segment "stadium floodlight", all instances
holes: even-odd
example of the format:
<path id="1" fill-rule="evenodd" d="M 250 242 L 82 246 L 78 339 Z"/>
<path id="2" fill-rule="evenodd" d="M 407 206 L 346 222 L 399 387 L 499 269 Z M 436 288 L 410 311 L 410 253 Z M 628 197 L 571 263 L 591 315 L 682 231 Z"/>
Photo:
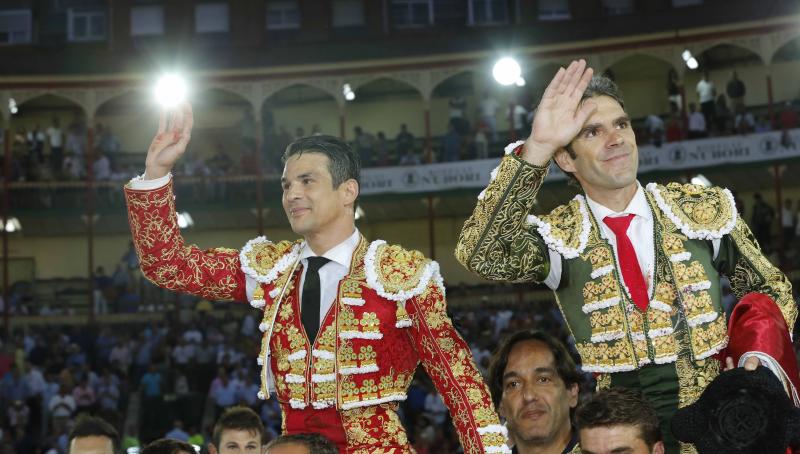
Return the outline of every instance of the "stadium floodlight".
<path id="1" fill-rule="evenodd" d="M 8 102 L 8 106 L 10 114 L 13 115 L 18 113 L 18 107 L 16 102 L 14 98 L 9 98 Z"/>
<path id="2" fill-rule="evenodd" d="M 712 184 L 709 179 L 702 174 L 699 174 L 695 176 L 690 180 L 692 184 L 699 185 L 706 187 L 710 187 L 713 185 Z"/>
<path id="3" fill-rule="evenodd" d="M 692 54 L 690 50 L 687 49 L 682 52 L 682 57 L 685 62 L 689 62 L 687 61 L 692 58 Z"/>
<path id="4" fill-rule="evenodd" d="M 169 109 L 175 107 L 186 99 L 188 91 L 188 86 L 186 80 L 181 76 L 174 73 L 161 75 L 156 84 L 154 93 L 156 101 L 165 108 Z"/>
<path id="5" fill-rule="evenodd" d="M 697 60 L 693 57 L 690 58 L 690 59 L 686 61 L 687 66 L 688 68 L 693 70 L 698 68 L 699 66 L 699 64 Z"/>
<path id="6" fill-rule="evenodd" d="M 185 211 L 178 213 L 177 219 L 179 228 L 184 229 L 190 227 L 194 225 L 193 219 L 189 213 Z"/>
<path id="7" fill-rule="evenodd" d="M 0 219 L 0 230 L 4 229 L 8 233 L 12 233 L 17 232 L 22 230 L 21 224 L 18 218 L 14 217 L 9 217 L 6 223 L 3 223 L 2 219 Z"/>
<path id="8" fill-rule="evenodd" d="M 355 98 L 355 94 L 352 89 L 349 83 L 345 83 L 342 89 L 343 95 L 347 101 L 353 101 Z"/>
<path id="9" fill-rule="evenodd" d="M 521 78 L 521 68 L 518 62 L 514 59 L 510 57 L 503 57 L 496 62 L 493 68 L 492 73 L 494 78 L 499 84 L 507 86 L 514 84 Z"/>
<path id="10" fill-rule="evenodd" d="M 515 82 L 515 85 L 519 87 L 524 87 L 526 84 L 526 82 L 524 78 L 523 77 L 519 77 Z"/>

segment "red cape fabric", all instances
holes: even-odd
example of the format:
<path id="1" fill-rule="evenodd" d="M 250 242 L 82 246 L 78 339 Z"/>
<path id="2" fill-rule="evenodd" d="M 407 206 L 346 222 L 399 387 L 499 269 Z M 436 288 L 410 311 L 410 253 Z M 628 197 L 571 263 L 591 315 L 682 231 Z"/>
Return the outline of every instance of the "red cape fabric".
<path id="1" fill-rule="evenodd" d="M 721 359 L 729 356 L 733 358 L 734 364 L 738 364 L 739 359 L 745 352 L 761 352 L 769 355 L 779 363 L 796 389 L 800 392 L 800 380 L 798 376 L 798 366 L 787 325 L 778 307 L 769 296 L 759 293 L 748 293 L 735 306 L 728 324 L 729 343 L 726 349 L 722 353 Z"/>

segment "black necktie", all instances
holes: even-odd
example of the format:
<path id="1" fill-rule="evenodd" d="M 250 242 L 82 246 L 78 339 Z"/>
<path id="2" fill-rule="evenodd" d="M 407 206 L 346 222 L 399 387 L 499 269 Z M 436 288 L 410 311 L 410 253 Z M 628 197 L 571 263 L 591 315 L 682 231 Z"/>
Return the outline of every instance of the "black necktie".
<path id="1" fill-rule="evenodd" d="M 307 269 L 302 291 L 301 308 L 301 318 L 303 326 L 310 342 L 313 345 L 319 329 L 320 321 L 320 298 L 321 294 L 320 289 L 319 269 L 330 260 L 324 257 L 315 256 L 307 258 Z"/>

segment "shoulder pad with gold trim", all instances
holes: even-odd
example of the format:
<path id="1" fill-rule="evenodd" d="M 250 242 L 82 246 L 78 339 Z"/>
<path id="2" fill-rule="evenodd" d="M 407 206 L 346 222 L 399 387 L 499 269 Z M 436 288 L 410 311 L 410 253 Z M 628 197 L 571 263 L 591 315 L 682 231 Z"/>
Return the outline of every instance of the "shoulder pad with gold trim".
<path id="1" fill-rule="evenodd" d="M 588 210 L 584 196 L 578 195 L 568 203 L 557 207 L 549 213 L 540 217 L 533 215 L 527 216 L 527 223 L 535 226 L 538 232 L 549 248 L 555 251 L 565 258 L 569 259 L 578 257 L 583 252 L 587 245 L 591 226 Z"/>
<path id="2" fill-rule="evenodd" d="M 298 259 L 301 247 L 301 241 L 283 241 L 276 243 L 271 242 L 263 235 L 247 242 L 240 252 L 241 269 L 246 275 L 263 284 L 269 284 L 275 281 L 280 275 L 288 270 L 294 262 Z"/>
<path id="3" fill-rule="evenodd" d="M 650 183 L 645 187 L 653 196 L 659 209 L 689 238 L 710 240 L 718 239 L 732 231 L 735 225 L 738 215 L 733 196 L 729 190 L 716 187 L 707 188 L 703 186 L 691 184 L 670 183 L 666 186 Z"/>
<path id="4" fill-rule="evenodd" d="M 371 243 L 364 258 L 367 283 L 381 296 L 390 300 L 399 302 L 421 295 L 431 280 L 444 291 L 444 287 L 437 262 L 427 259 L 421 252 L 413 250 L 407 250 L 397 245 L 388 245 L 384 240 L 376 240 Z"/>

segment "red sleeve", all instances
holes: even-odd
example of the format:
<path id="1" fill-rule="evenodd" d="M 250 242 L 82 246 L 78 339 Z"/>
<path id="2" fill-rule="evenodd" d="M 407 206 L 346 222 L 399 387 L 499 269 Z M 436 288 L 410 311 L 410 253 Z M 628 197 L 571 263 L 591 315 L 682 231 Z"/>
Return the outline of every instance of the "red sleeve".
<path id="1" fill-rule="evenodd" d="M 215 248 L 203 250 L 194 245 L 186 245 L 182 237 L 178 226 L 171 180 L 166 186 L 157 189 L 144 191 L 125 188 L 130 227 L 142 271 L 146 278 L 158 286 L 171 290 L 192 294 L 211 300 L 227 300 L 246 301 L 246 291 L 245 278 L 240 266 L 239 252 L 233 249 Z"/>
<path id="2" fill-rule="evenodd" d="M 729 356 L 733 358 L 735 365 L 743 354 L 750 352 L 759 352 L 769 355 L 778 362 L 796 390 L 800 390 L 797 361 L 786 322 L 779 308 L 770 297 L 764 294 L 752 292 L 744 296 L 735 306 L 728 324 L 729 343 L 721 358 Z"/>

